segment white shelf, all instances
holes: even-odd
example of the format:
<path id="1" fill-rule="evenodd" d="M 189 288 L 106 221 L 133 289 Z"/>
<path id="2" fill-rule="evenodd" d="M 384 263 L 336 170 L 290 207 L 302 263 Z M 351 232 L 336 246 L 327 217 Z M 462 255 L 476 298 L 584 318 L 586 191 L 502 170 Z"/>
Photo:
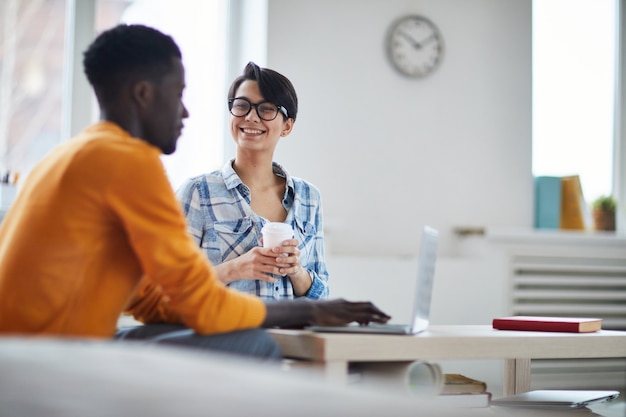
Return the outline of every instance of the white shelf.
<path id="1" fill-rule="evenodd" d="M 596 245 L 620 247 L 622 246 L 626 247 L 626 233 L 622 232 L 571 231 L 565 230 L 531 229 L 490 229 L 486 231 L 486 238 L 496 243 L 519 244 L 536 244 L 559 245 Z"/>

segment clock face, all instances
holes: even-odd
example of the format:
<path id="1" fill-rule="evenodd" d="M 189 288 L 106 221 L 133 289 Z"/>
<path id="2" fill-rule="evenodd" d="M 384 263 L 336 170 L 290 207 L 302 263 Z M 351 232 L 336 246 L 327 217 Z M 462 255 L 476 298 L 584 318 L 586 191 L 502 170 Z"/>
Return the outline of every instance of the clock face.
<path id="1" fill-rule="evenodd" d="M 427 75 L 437 68 L 441 61 L 443 52 L 443 39 L 437 27 L 429 20 L 419 15 L 401 17 L 391 25 L 387 39 L 387 54 L 392 64 L 398 71 L 407 76 L 420 78 Z"/>

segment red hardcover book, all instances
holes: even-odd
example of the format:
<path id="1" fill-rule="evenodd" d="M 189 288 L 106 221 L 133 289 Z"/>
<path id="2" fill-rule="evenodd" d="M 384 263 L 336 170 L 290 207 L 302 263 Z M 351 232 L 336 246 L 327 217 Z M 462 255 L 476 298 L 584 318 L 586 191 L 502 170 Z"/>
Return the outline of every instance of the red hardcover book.
<path id="1" fill-rule="evenodd" d="M 530 316 L 513 316 L 509 317 L 494 318 L 492 324 L 494 329 L 505 330 L 539 331 L 556 332 L 567 332 L 580 333 L 593 332 L 601 330 L 602 319 L 596 318 L 558 317 Z"/>

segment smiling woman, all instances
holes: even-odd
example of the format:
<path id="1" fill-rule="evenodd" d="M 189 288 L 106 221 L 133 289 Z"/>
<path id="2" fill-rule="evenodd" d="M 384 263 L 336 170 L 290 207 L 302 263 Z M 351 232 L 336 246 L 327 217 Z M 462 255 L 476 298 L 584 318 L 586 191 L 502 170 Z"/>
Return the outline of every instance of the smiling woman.
<path id="1" fill-rule="evenodd" d="M 285 76 L 271 69 L 263 68 L 250 62 L 233 82 L 228 93 L 227 103 L 230 114 L 230 132 L 236 147 L 236 155 L 219 170 L 191 178 L 179 189 L 178 194 L 187 218 L 189 232 L 214 265 L 219 279 L 232 288 L 267 299 L 306 297 L 315 299 L 328 298 L 328 276 L 324 256 L 324 237 L 321 198 L 319 190 L 307 181 L 290 176 L 284 168 L 273 160 L 277 145 L 291 134 L 298 112 L 298 99 L 293 85 Z M 262 247 L 261 230 L 270 222 L 285 223 L 293 232 L 293 236 L 272 247 Z"/>

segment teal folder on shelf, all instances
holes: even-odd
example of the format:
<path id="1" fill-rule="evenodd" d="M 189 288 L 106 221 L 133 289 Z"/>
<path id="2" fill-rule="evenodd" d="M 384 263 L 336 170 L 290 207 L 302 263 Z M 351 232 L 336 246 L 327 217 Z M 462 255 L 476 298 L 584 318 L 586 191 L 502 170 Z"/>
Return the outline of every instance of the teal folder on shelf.
<path id="1" fill-rule="evenodd" d="M 535 199 L 534 222 L 534 227 L 540 229 L 560 229 L 561 207 L 561 177 L 547 176 L 537 176 L 535 179 Z"/>

